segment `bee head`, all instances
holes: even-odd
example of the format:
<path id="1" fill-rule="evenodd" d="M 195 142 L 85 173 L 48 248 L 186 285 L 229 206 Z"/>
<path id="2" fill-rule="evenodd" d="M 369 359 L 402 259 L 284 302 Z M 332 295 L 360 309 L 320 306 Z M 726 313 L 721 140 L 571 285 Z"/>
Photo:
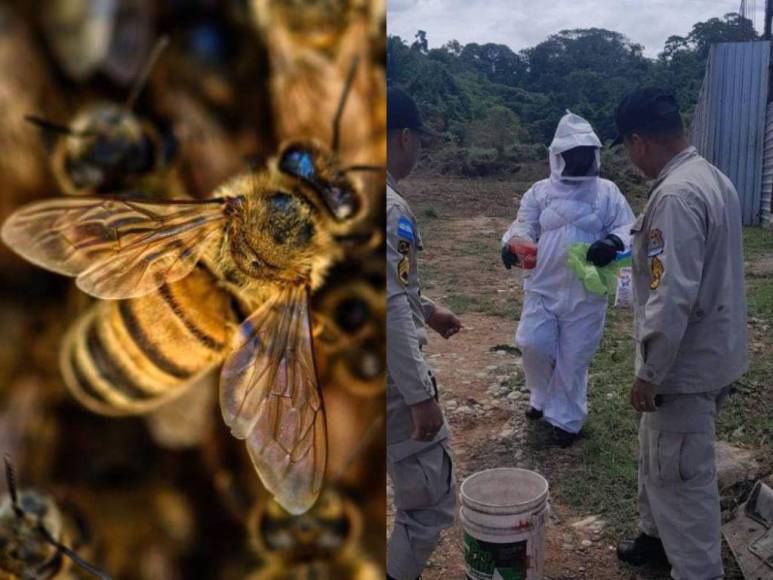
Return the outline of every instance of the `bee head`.
<path id="1" fill-rule="evenodd" d="M 267 500 L 258 509 L 253 520 L 253 535 L 259 550 L 263 555 L 282 558 L 287 561 L 297 561 L 328 558 L 342 551 L 358 538 L 360 533 L 361 523 L 359 515 L 351 501 L 329 487 L 322 494 L 313 508 L 302 515 L 291 515 L 272 499 Z"/>
<path id="2" fill-rule="evenodd" d="M 350 223 L 359 217 L 365 207 L 365 198 L 341 166 L 335 154 L 320 145 L 310 142 L 290 142 L 281 149 L 277 163 L 279 171 L 293 180 L 297 180 L 317 198 L 318 202 L 335 223 L 341 225 Z"/>
<path id="3" fill-rule="evenodd" d="M 19 574 L 23 577 L 31 571 L 43 569 L 54 562 L 60 555 L 57 549 L 40 531 L 43 526 L 56 538 L 62 533 L 62 516 L 55 504 L 51 499 L 34 491 L 26 490 L 19 493 L 16 503 L 10 495 L 5 495 L 0 502 L 0 570 Z"/>
<path id="4" fill-rule="evenodd" d="M 231 198 L 229 209 L 232 215 L 230 234 L 232 254 L 239 268 L 250 277 L 289 282 L 309 281 L 315 264 L 326 263 L 334 257 L 335 249 L 331 244 L 336 233 L 347 229 L 363 212 L 364 198 L 343 170 L 339 169 L 334 156 L 323 148 L 311 143 L 293 143 L 283 148 L 268 172 L 260 172 L 248 177 L 239 177 L 228 186 L 231 191 L 250 192 L 249 194 Z"/>
<path id="5" fill-rule="evenodd" d="M 71 135 L 63 136 L 55 153 L 55 169 L 69 192 L 81 195 L 112 192 L 131 180 L 146 174 L 155 169 L 163 152 L 160 136 L 149 124 L 142 122 L 131 112 L 116 104 L 105 103 L 86 108 L 76 116 L 70 126 Z"/>

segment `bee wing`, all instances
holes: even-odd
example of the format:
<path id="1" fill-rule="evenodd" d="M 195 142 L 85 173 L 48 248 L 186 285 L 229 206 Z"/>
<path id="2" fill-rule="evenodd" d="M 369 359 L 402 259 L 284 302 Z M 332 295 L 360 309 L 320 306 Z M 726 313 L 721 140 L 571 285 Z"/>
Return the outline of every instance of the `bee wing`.
<path id="1" fill-rule="evenodd" d="M 225 421 L 236 438 L 245 439 L 249 454 L 265 487 L 285 509 L 294 514 L 304 513 L 313 505 L 319 494 L 326 465 L 327 449 L 325 419 L 314 362 L 307 288 L 295 287 L 283 291 L 275 298 L 268 301 L 242 324 L 236 349 L 225 362 L 221 376 L 221 407 Z"/>
<path id="2" fill-rule="evenodd" d="M 6 245 L 34 264 L 55 272 L 77 278 L 76 283 L 81 290 L 98 298 L 115 299 L 132 298 L 148 294 L 164 283 L 178 280 L 190 273 L 206 247 L 205 243 L 223 232 L 222 223 L 226 220 L 224 200 L 209 200 L 205 202 L 141 202 L 123 199 L 54 199 L 30 204 L 17 211 L 3 224 L 1 236 Z"/>

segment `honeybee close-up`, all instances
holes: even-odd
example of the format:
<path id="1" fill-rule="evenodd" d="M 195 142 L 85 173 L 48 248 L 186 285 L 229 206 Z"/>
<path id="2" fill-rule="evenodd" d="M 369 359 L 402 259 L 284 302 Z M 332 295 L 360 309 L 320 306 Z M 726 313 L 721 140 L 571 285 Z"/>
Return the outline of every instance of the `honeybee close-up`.
<path id="1" fill-rule="evenodd" d="M 67 384 L 80 401 L 93 410 L 116 415 L 148 412 L 183 391 L 185 386 L 224 360 L 220 382 L 220 402 L 224 420 L 236 438 L 243 439 L 263 484 L 290 513 L 304 513 L 315 501 L 321 488 L 326 456 L 325 420 L 314 361 L 309 296 L 322 282 L 329 265 L 342 256 L 336 241 L 365 209 L 365 200 L 334 153 L 314 141 L 287 143 L 265 171 L 239 176 L 222 186 L 211 200 L 148 202 L 114 198 L 46 200 L 16 211 L 2 227 L 3 241 L 28 261 L 58 273 L 75 277 L 78 288 L 102 300 L 75 323 L 62 349 L 61 367 Z"/>
<path id="2" fill-rule="evenodd" d="M 83 80 L 101 71 L 120 84 L 128 84 L 141 68 L 143 60 L 151 48 L 152 38 L 150 31 L 151 2 L 147 0 L 46 0 L 41 3 L 42 28 L 49 47 L 60 66 L 67 76 L 76 80 Z"/>
<path id="3" fill-rule="evenodd" d="M 59 185 L 65 194 L 85 196 L 119 192 L 131 192 L 148 197 L 154 197 L 151 193 L 163 191 L 167 197 L 169 180 L 158 179 L 168 170 L 170 149 L 159 131 L 148 121 L 142 120 L 122 106 L 109 102 L 99 102 L 87 106 L 76 115 L 69 126 L 61 126 L 33 116 L 27 119 L 47 131 L 59 133 L 52 154 L 52 169 Z"/>
<path id="4" fill-rule="evenodd" d="M 350 262 L 335 268 L 328 282 L 315 297 L 315 310 L 325 321 L 319 343 L 318 353 L 326 378 L 330 383 L 338 385 L 356 397 L 374 397 L 384 394 L 386 387 L 385 343 L 386 301 L 383 272 L 368 272 L 366 266 Z M 380 260 L 371 260 L 374 265 L 380 266 Z M 368 280 L 370 274 L 374 279 Z"/>
<path id="5" fill-rule="evenodd" d="M 109 575 L 87 562 L 66 544 L 78 540 L 77 526 L 50 496 L 31 489 L 17 490 L 14 472 L 10 463 L 6 457 L 5 468 L 8 491 L 0 500 L 0 578 L 27 580 L 50 580 L 70 578 L 69 572 L 72 562 L 91 576 L 109 580 Z"/>
<path id="6" fill-rule="evenodd" d="M 250 576 L 250 580 L 280 580 L 307 579 L 332 580 L 342 578 L 357 580 L 381 580 L 386 573 L 363 552 L 360 542 L 363 531 L 363 516 L 356 504 L 341 491 L 328 487 L 323 491 L 318 502 L 309 512 L 299 515 L 290 514 L 276 502 L 269 499 L 259 504 L 252 514 L 249 525 L 252 541 L 258 554 L 265 561 L 265 566 L 258 572 Z"/>
<path id="7" fill-rule="evenodd" d="M 383 412 L 368 413 L 364 428 L 353 428 L 358 441 L 350 447 L 327 482 L 316 504 L 305 514 L 291 514 L 272 498 L 261 498 L 250 511 L 247 527 L 252 546 L 264 565 L 258 572 L 250 576 L 250 580 L 289 580 L 297 578 L 332 580 L 342 578 L 357 580 L 378 580 L 385 576 L 384 570 L 369 556 L 364 548 L 367 531 L 364 522 L 364 493 L 355 503 L 356 491 L 342 483 L 349 473 L 361 474 L 362 463 L 368 463 L 363 456 L 377 437 L 383 436 Z"/>
<path id="8" fill-rule="evenodd" d="M 52 171 L 64 194 L 85 196 L 119 193 L 151 198 L 170 198 L 182 196 L 180 188 L 173 178 L 170 161 L 174 150 L 174 139 L 170 136 L 164 135 L 149 121 L 140 117 L 133 111 L 134 105 L 154 65 L 169 42 L 163 37 L 157 44 L 143 72 L 138 77 L 125 102 L 121 104 L 105 101 L 92 102 L 81 108 L 67 126 L 30 114 L 25 118 L 54 139 L 51 159 Z"/>
<path id="9" fill-rule="evenodd" d="M 384 163 L 386 150 L 379 137 L 384 133 L 374 119 L 376 92 L 384 92 L 371 61 L 367 56 L 371 8 L 368 2 L 353 0 L 300 2 L 296 0 L 251 0 L 253 20 L 265 36 L 272 71 L 271 86 L 272 101 L 276 112 L 275 121 L 277 134 L 284 140 L 314 135 L 323 140 L 335 142 L 337 138 L 324 121 L 335 113 L 335 97 L 347 83 L 352 83 L 352 94 L 341 120 L 342 156 L 349 163 Z M 350 65 L 356 59 L 362 61 L 356 69 Z"/>
<path id="10" fill-rule="evenodd" d="M 6 163 L 0 163 L 0 273 L 0 318 L 6 330 L 0 344 L 0 452 L 18 459 L 19 473 L 35 487 L 15 492 L 26 515 L 18 519 L 14 500 L 0 499 L 0 578 L 84 579 L 106 569 L 117 580 L 236 580 L 320 575 L 335 579 L 383 577 L 385 552 L 384 229 L 385 133 L 383 39 L 383 2 L 364 1 L 46 0 L 38 4 L 11 0 L 0 5 L 0 97 L 7 106 L 0 118 L 0 137 L 9 145 Z M 40 516 L 56 545 L 35 527 L 36 506 L 26 496 L 37 488 L 46 516 Z M 286 551 L 272 531 L 286 526 L 300 549 Z M 254 527 L 259 511 L 267 543 L 258 548 Z M 361 440 L 372 424 L 378 427 L 364 450 Z M 310 521 L 320 534 L 304 533 Z"/>

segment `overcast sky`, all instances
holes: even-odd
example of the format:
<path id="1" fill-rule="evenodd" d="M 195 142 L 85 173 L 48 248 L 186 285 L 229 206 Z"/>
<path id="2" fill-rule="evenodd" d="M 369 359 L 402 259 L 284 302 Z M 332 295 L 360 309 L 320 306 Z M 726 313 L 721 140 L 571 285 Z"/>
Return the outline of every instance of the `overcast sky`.
<path id="1" fill-rule="evenodd" d="M 430 48 L 439 47 L 454 38 L 463 44 L 493 42 L 507 45 L 516 51 L 535 45 L 562 29 L 598 27 L 620 32 L 633 41 L 644 45 L 646 56 L 655 57 L 661 51 L 667 38 L 672 35 L 687 35 L 694 23 L 738 11 L 742 0 L 469 0 L 388 0 L 388 33 L 412 40 L 418 29 L 426 30 Z M 758 30 L 763 28 L 765 0 L 756 0 L 756 21 Z M 747 0 L 747 4 L 750 8 L 754 0 Z"/>

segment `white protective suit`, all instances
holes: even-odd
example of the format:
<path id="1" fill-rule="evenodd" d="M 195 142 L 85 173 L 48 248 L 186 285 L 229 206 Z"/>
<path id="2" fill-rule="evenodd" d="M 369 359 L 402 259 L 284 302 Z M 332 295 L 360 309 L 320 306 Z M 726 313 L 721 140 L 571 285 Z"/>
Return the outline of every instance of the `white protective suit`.
<path id="1" fill-rule="evenodd" d="M 614 183 L 598 177 L 601 156 L 596 152 L 596 166 L 590 176 L 562 179 L 565 164 L 561 153 L 580 146 L 602 147 L 600 141 L 587 120 L 568 112 L 561 120 L 549 149 L 551 177 L 535 183 L 523 197 L 516 219 L 501 239 L 503 246 L 515 237 L 538 243 L 537 266 L 524 280 L 524 301 L 522 314 L 516 334 L 516 343 L 522 351 L 526 383 L 531 392 L 531 406 L 543 412 L 544 420 L 572 434 L 580 431 L 587 416 L 586 394 L 588 367 L 598 347 L 604 328 L 607 298 L 587 292 L 575 273 L 567 265 L 567 249 L 575 243 L 592 243 L 614 233 L 628 249 L 631 240 L 630 229 L 634 216 L 629 204 Z"/>

